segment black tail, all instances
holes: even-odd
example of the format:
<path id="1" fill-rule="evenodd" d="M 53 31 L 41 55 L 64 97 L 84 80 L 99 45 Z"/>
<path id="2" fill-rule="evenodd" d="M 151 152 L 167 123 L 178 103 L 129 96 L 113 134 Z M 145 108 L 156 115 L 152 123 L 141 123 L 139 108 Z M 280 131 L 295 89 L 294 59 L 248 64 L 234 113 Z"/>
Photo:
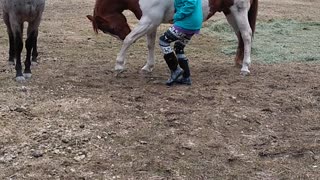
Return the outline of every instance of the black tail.
<path id="1" fill-rule="evenodd" d="M 254 34 L 256 26 L 256 22 L 258 10 L 258 0 L 252 0 L 252 3 L 249 10 L 248 15 L 249 23 L 252 30 L 252 37 Z"/>

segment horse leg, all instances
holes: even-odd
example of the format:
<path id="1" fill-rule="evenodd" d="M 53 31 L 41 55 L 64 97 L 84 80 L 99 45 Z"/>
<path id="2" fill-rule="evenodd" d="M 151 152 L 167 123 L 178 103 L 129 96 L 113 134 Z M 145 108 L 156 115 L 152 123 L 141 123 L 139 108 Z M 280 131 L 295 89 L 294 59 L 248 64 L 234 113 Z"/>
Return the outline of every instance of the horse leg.
<path id="1" fill-rule="evenodd" d="M 31 65 L 36 66 L 38 63 L 37 59 L 38 55 L 37 46 L 38 33 L 38 29 L 36 29 L 34 35 L 33 47 L 32 52 L 32 58 Z"/>
<path id="2" fill-rule="evenodd" d="M 236 35 L 238 40 L 238 45 L 235 60 L 235 64 L 237 67 L 241 67 L 242 65 L 244 54 L 244 45 L 242 37 L 235 19 L 233 15 L 233 14 L 225 12 L 225 15 L 229 24 L 231 25 Z"/>
<path id="3" fill-rule="evenodd" d="M 32 58 L 31 65 L 36 65 L 38 64 L 37 60 L 38 54 L 37 48 L 38 36 L 38 28 L 40 24 L 44 7 L 43 7 L 42 11 L 39 13 L 37 18 L 33 22 L 31 27 L 30 28 L 30 29 L 34 29 L 33 44 L 32 54 Z"/>
<path id="4" fill-rule="evenodd" d="M 14 59 L 15 59 L 14 42 L 14 36 L 10 25 L 9 16 L 7 13 L 4 13 L 3 16 L 4 21 L 7 28 L 7 32 L 9 37 L 9 65 L 13 65 L 15 64 Z"/>
<path id="5" fill-rule="evenodd" d="M 146 65 L 142 68 L 142 72 L 146 72 L 148 73 L 152 72 L 153 69 L 155 64 L 154 53 L 155 46 L 156 32 L 157 29 L 154 30 L 147 34 L 148 51 L 148 57 Z"/>
<path id="6" fill-rule="evenodd" d="M 16 72 L 16 80 L 17 82 L 21 82 L 25 81 L 25 79 L 22 72 L 21 57 L 21 53 L 23 49 L 23 42 L 22 38 L 23 32 L 23 24 L 19 24 L 18 22 L 12 23 L 13 21 L 10 20 L 11 24 L 11 27 L 13 31 L 14 35 L 14 48 L 16 60 L 15 68 Z"/>
<path id="7" fill-rule="evenodd" d="M 36 59 L 38 53 L 37 52 L 37 45 L 38 28 L 40 24 L 40 18 L 39 18 L 34 21 L 30 22 L 29 21 L 27 32 L 27 37 L 25 45 L 26 49 L 26 57 L 25 64 L 24 77 L 28 79 L 31 78 L 32 75 L 31 70 L 31 64 L 32 64 L 31 60 L 31 56 L 32 56 L 32 60 Z"/>
<path id="8" fill-rule="evenodd" d="M 251 53 L 252 37 L 252 30 L 249 23 L 248 17 L 248 13 L 250 6 L 250 5 L 248 1 L 238 0 L 239 1 L 235 1 L 234 5 L 230 8 L 232 14 L 239 29 L 243 43 L 244 47 L 242 53 L 243 51 L 243 60 L 242 64 L 241 73 L 243 75 L 247 75 L 250 73 L 249 68 L 251 61 L 250 57 Z M 241 43 L 241 42 L 242 41 L 238 42 Z M 241 50 L 241 49 L 242 48 L 238 49 Z"/>
<path id="9" fill-rule="evenodd" d="M 31 25 L 32 24 L 29 24 L 27 32 L 27 39 L 25 45 L 27 53 L 26 51 L 25 69 L 24 72 L 24 77 L 28 79 L 31 78 L 32 75 L 31 70 L 31 53 L 34 47 L 35 41 L 35 36 L 36 32 Z"/>
<path id="10" fill-rule="evenodd" d="M 115 70 L 119 72 L 121 72 L 124 70 L 125 62 L 125 55 L 129 47 L 138 39 L 145 35 L 148 31 L 154 27 L 152 24 L 152 22 L 146 18 L 141 18 L 141 19 L 137 27 L 134 28 L 127 36 L 124 40 L 122 47 L 117 57 L 116 61 Z"/>

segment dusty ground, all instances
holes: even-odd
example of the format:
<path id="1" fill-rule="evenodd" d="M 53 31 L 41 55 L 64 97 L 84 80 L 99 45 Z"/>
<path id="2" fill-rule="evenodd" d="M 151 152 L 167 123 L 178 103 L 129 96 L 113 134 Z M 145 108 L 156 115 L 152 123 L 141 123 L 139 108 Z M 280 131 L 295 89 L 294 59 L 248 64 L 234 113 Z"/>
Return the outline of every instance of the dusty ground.
<path id="1" fill-rule="evenodd" d="M 43 20 L 39 39 L 40 65 L 33 70 L 33 79 L 25 84 L 18 84 L 13 81 L 14 72 L 7 64 L 8 41 L 3 22 L 0 28 L 0 179 L 320 179 L 320 63 L 258 64 L 253 59 L 252 75 L 244 78 L 239 75 L 239 69 L 233 67 L 233 58 L 220 53 L 221 42 L 216 38 L 201 35 L 194 38 L 187 51 L 191 61 L 192 74 L 194 83 L 191 87 L 182 86 L 166 87 L 163 83 L 169 74 L 158 50 L 157 52 L 157 66 L 151 75 L 141 76 L 138 72 L 144 64 L 146 56 L 146 46 L 144 38 L 137 42 L 130 50 L 128 57 L 127 71 L 117 78 L 112 71 L 120 43 L 107 35 L 95 36 L 85 15 L 90 14 L 95 1 L 74 0 L 70 1 L 50 0 L 47 5 Z M 259 21 L 267 21 L 274 18 L 290 18 L 302 21 L 319 21 L 319 12 L 320 4 L 318 0 L 289 1 L 264 0 L 260 2 Z M 210 22 L 223 17 L 217 15 Z"/>

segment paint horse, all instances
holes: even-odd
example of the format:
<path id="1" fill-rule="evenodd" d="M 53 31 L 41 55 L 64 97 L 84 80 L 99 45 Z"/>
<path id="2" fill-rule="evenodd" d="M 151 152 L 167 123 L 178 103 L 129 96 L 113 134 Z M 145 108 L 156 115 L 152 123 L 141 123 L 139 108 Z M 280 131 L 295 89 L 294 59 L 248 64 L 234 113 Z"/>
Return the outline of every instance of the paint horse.
<path id="1" fill-rule="evenodd" d="M 138 39 L 147 34 L 148 52 L 148 57 L 146 65 L 142 69 L 142 71 L 150 72 L 153 70 L 155 62 L 154 59 L 154 50 L 157 27 L 162 23 L 168 23 L 172 22 L 174 11 L 174 0 L 96 0 L 93 16 L 89 15 L 86 17 L 93 23 L 93 28 L 96 33 L 100 30 L 105 33 L 109 34 L 122 40 L 124 40 L 120 51 L 116 60 L 115 71 L 122 71 L 125 66 L 125 55 L 130 45 L 131 45 Z M 238 46 L 235 61 L 237 65 L 241 66 L 241 74 L 246 75 L 250 73 L 249 68 L 251 61 L 250 57 L 251 53 L 252 38 L 255 30 L 256 20 L 258 8 L 258 0 L 202 0 L 203 13 L 205 22 L 217 12 L 222 12 L 226 15 L 227 20 L 234 30 L 238 39 Z M 139 21 L 138 25 L 131 31 L 126 18 L 123 13 L 124 10 L 131 10 Z"/>
<path id="2" fill-rule="evenodd" d="M 37 62 L 37 58 L 38 54 L 37 49 L 37 45 L 38 29 L 44 9 L 45 5 L 45 0 L 1 0 L 2 7 L 3 11 L 3 19 L 6 25 L 9 38 L 9 64 L 14 65 L 15 63 L 16 75 L 16 81 L 21 82 L 25 81 L 25 79 L 31 78 L 31 64 Z M 23 48 L 23 26 L 24 22 L 28 22 L 27 37 L 25 45 L 26 45 L 26 57 L 24 73 L 22 73 L 21 57 L 21 53 Z M 31 55 L 32 57 L 32 63 L 31 60 Z"/>

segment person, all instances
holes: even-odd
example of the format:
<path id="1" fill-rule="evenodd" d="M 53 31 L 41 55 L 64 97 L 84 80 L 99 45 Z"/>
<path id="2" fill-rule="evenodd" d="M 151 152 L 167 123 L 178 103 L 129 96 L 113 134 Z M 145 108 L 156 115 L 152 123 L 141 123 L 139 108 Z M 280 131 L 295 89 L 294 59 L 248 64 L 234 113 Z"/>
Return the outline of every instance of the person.
<path id="1" fill-rule="evenodd" d="M 189 66 L 188 59 L 185 54 L 184 49 L 187 44 L 191 40 L 192 36 L 199 33 L 202 26 L 203 19 L 202 4 L 201 0 L 174 0 L 174 5 L 175 11 L 173 19 L 173 24 L 159 39 L 159 44 L 163 54 L 164 54 L 164 58 L 171 72 L 170 78 L 165 82 L 169 87 L 175 83 L 191 85 L 190 71 Z M 174 41 L 174 48 L 172 49 L 170 45 Z"/>

